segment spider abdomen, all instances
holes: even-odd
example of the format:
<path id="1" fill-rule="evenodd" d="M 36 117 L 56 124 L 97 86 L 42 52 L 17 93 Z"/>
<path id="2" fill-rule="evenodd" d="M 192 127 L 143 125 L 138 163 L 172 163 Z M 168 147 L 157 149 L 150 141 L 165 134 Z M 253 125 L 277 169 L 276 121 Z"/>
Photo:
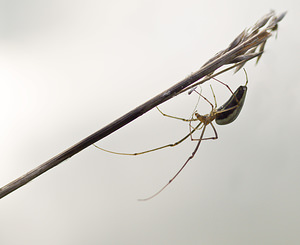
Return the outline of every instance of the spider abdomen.
<path id="1" fill-rule="evenodd" d="M 222 105 L 222 106 L 217 109 L 216 119 L 216 123 L 219 125 L 225 125 L 230 123 L 234 121 L 238 116 L 243 106 L 245 99 L 247 91 L 247 87 L 245 86 L 240 86 L 229 99 L 229 100 Z"/>

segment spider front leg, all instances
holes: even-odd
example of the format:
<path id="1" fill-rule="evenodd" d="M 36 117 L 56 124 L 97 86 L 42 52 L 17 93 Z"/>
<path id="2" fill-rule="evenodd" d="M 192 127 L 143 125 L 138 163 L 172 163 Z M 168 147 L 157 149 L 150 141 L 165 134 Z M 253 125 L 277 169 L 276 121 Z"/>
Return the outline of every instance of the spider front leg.
<path id="1" fill-rule="evenodd" d="M 186 122 L 197 121 L 197 119 L 192 117 L 193 118 L 187 119 L 183 118 L 170 115 L 166 114 L 163 112 L 157 107 L 156 107 L 157 109 L 163 116 L 179 120 Z"/>
<path id="2" fill-rule="evenodd" d="M 179 120 L 186 122 L 198 121 L 198 119 L 196 118 L 194 118 L 194 114 L 198 106 L 201 96 L 201 92 L 198 92 L 195 87 L 193 90 L 188 93 L 191 94 L 192 92 L 196 92 L 199 96 L 196 104 L 193 110 L 192 115 L 189 119 L 184 118 L 170 115 L 163 112 L 157 107 L 156 107 L 157 109 L 163 116 Z"/>

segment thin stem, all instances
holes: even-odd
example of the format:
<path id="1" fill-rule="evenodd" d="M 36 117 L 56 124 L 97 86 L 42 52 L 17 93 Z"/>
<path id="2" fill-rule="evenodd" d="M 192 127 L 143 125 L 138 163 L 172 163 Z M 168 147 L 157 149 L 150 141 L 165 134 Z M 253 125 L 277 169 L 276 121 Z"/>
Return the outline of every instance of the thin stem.
<path id="1" fill-rule="evenodd" d="M 0 198 L 4 197 L 47 171 L 91 145 L 109 135 L 139 117 L 153 108 L 172 98 L 197 81 L 206 76 L 211 74 L 223 65 L 227 64 L 240 62 L 242 60 L 248 60 L 243 56 L 251 49 L 257 47 L 264 42 L 270 37 L 275 25 L 284 17 L 279 17 L 271 26 L 259 32 L 251 33 L 251 35 L 244 36 L 240 34 L 229 46 L 226 50 L 211 59 L 197 71 L 156 96 L 148 101 L 122 116 L 106 126 L 99 130 L 62 152 L 13 181 L 0 188 Z"/>

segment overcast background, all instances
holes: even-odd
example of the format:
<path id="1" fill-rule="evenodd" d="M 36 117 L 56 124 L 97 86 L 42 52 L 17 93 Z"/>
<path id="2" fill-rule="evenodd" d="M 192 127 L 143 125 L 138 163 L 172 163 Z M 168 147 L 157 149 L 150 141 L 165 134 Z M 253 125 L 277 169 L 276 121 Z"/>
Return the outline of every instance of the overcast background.
<path id="1" fill-rule="evenodd" d="M 152 195 L 170 179 L 194 150 L 195 143 L 188 140 L 177 147 L 136 157 L 112 155 L 90 147 L 2 199 L 0 205 L 0 245 L 25 244 L 203 244 L 211 245 L 228 244 L 300 244 L 300 215 L 299 114 L 300 101 L 299 64 L 299 4 L 297 0 L 275 1 L 192 1 L 147 1 L 143 0 L 111 1 L 79 1 L 1 0 L 0 5 L 0 106 L 1 110 L 0 165 L 0 187 L 32 169 L 149 99 L 173 85 L 195 71 L 218 51 L 224 49 L 243 29 L 252 25 L 272 8 L 278 13 L 288 10 L 288 14 L 279 25 L 278 39 L 270 38 L 265 49 L 265 53 L 257 66 L 253 60 L 246 65 L 249 78 L 248 93 L 244 107 L 238 119 L 230 125 L 217 127 L 219 140 L 203 142 L 196 156 L 173 183 L 156 198 L 146 202 L 136 200 Z M 98 143 L 104 147 L 115 151 L 136 152 L 174 142 L 189 132 L 187 123 L 162 117 L 155 109 Z M 176 116 L 189 117 L 197 99 L 197 95 L 189 96 L 184 94 L 160 106 L 163 111 Z M 228 72 L 219 78 L 235 89 L 246 81 L 243 73 Z M 219 106 L 231 95 L 224 87 L 212 81 Z M 203 114 L 208 113 L 211 108 L 202 100 L 197 111 Z M 204 95 L 212 100 L 208 82 L 202 87 Z"/>

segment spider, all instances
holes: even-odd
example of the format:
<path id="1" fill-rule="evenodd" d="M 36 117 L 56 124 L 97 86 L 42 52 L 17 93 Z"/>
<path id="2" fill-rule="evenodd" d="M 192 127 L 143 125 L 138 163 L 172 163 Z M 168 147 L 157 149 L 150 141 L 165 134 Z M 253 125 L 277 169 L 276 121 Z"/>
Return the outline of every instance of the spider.
<path id="1" fill-rule="evenodd" d="M 201 115 L 194 111 L 192 118 L 186 119 L 169 115 L 164 113 L 157 107 L 158 111 L 164 116 L 189 122 L 189 126 L 190 132 L 185 136 L 181 139 L 175 143 L 169 144 L 145 151 L 136 153 L 121 153 L 108 150 L 98 147 L 100 146 L 94 145 L 94 146 L 104 151 L 115 154 L 124 155 L 139 155 L 151 152 L 165 148 L 169 147 L 173 147 L 181 143 L 185 140 L 190 137 L 192 141 L 196 141 L 198 142 L 193 152 L 173 177 L 169 180 L 167 184 L 163 186 L 160 190 L 151 196 L 147 198 L 138 200 L 145 201 L 151 199 L 159 194 L 175 179 L 188 163 L 195 155 L 199 148 L 200 144 L 202 140 L 217 139 L 218 135 L 215 127 L 212 122 L 215 121 L 219 125 L 225 125 L 230 123 L 234 121 L 238 116 L 242 109 L 245 99 L 247 91 L 248 76 L 245 70 L 246 81 L 245 85 L 238 87 L 234 93 L 228 85 L 214 78 L 213 79 L 226 86 L 232 95 L 223 105 L 218 108 L 217 107 L 216 97 L 213 90 L 211 85 L 211 90 L 214 98 L 215 106 L 205 97 L 200 93 L 193 88 L 190 93 L 195 92 L 199 94 L 199 96 L 209 103 L 212 109 L 209 114 Z M 209 124 L 212 128 L 214 133 L 214 137 L 204 137 L 205 130 Z M 201 135 L 199 139 L 194 139 L 192 136 L 195 131 L 202 129 Z M 190 123 L 194 121 L 198 121 L 198 123 L 194 128 Z"/>

